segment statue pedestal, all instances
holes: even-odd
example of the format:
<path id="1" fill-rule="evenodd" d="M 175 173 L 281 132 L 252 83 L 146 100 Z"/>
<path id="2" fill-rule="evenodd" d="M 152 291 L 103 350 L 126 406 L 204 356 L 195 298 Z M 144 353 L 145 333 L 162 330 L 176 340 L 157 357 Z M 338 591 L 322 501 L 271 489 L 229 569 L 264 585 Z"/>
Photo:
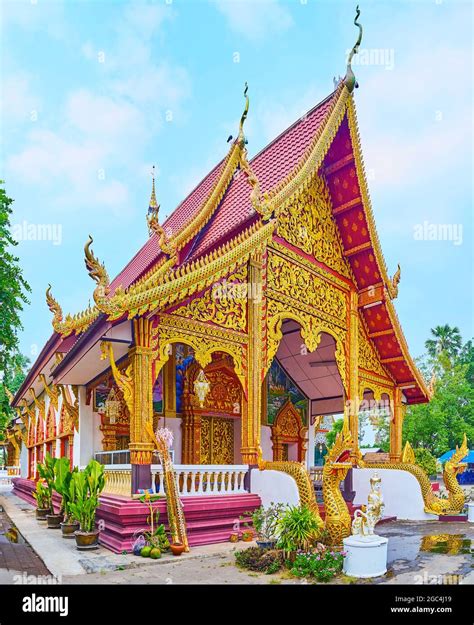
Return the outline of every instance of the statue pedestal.
<path id="1" fill-rule="evenodd" d="M 467 504 L 468 510 L 468 521 L 470 522 L 474 522 L 474 502 L 471 502 Z"/>
<path id="2" fill-rule="evenodd" d="M 368 578 L 377 577 L 385 574 L 387 570 L 387 553 L 388 539 L 377 535 L 364 537 L 353 535 L 343 540 L 344 550 L 346 553 L 344 560 L 343 571 L 346 575 L 359 578 Z"/>

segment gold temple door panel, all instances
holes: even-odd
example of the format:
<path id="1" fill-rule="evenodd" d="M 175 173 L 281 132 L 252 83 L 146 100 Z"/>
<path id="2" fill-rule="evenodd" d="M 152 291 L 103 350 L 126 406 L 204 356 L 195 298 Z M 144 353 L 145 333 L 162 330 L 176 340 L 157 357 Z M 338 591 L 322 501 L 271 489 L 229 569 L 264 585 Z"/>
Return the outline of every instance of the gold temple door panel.
<path id="1" fill-rule="evenodd" d="M 190 365 L 186 372 L 184 383 L 182 428 L 183 432 L 182 463 L 187 464 L 234 464 L 234 424 L 236 419 L 240 419 L 242 408 L 242 387 L 232 367 L 232 361 L 227 354 L 219 353 L 214 353 L 211 362 L 204 369 L 206 377 L 210 384 L 209 391 L 202 406 L 194 391 L 194 382 L 201 368 L 199 364 L 195 362 Z"/>
<path id="2" fill-rule="evenodd" d="M 234 464 L 234 420 L 217 417 L 201 416 L 201 423 L 200 464 Z"/>

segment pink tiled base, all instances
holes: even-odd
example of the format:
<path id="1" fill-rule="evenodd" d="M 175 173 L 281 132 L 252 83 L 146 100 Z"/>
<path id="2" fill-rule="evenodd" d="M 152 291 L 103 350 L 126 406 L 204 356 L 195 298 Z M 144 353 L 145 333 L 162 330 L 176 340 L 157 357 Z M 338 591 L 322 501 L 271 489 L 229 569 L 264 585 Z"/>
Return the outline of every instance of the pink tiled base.
<path id="1" fill-rule="evenodd" d="M 200 497 L 186 497 L 182 499 L 186 521 L 189 543 L 192 546 L 218 543 L 227 541 L 236 521 L 239 521 L 242 527 L 245 520 L 249 520 L 248 515 L 243 521 L 240 517 L 260 506 L 261 500 L 257 495 L 247 494 Z M 101 544 L 115 552 L 130 551 L 134 540 L 133 536 L 136 531 L 147 528 L 148 507 L 137 500 L 133 500 L 118 496 L 105 494 L 101 496 L 96 518 L 99 524 L 103 521 L 100 537 Z M 35 481 L 15 477 L 13 493 L 30 504 L 37 505 L 32 494 L 35 489 Z M 160 510 L 159 522 L 167 525 L 166 501 L 160 500 L 152 505 Z M 55 509 L 59 509 L 60 500 L 55 493 L 53 497 Z"/>
<path id="2" fill-rule="evenodd" d="M 236 521 L 244 522 L 239 518 L 258 507 L 261 502 L 257 495 L 248 494 L 201 497 L 186 497 L 182 499 L 189 542 L 191 546 L 219 543 L 227 541 Z M 139 501 L 111 495 L 103 495 L 97 513 L 97 522 L 103 521 L 104 525 L 100 535 L 100 542 L 114 552 L 131 551 L 134 540 L 134 533 L 138 530 L 147 529 L 146 517 L 150 515 L 148 507 Z M 154 503 L 154 507 L 158 508 L 160 512 L 159 522 L 163 522 L 167 526 L 166 502 L 162 500 Z"/>
<path id="3" fill-rule="evenodd" d="M 458 515 L 452 515 L 446 514 L 448 515 L 440 515 L 438 516 L 438 520 L 442 522 L 467 522 L 467 515 L 460 514 Z"/>
<path id="4" fill-rule="evenodd" d="M 36 501 L 33 495 L 36 488 L 36 481 L 23 478 L 12 478 L 13 486 L 13 493 L 20 498 L 36 507 Z M 57 493 L 53 493 L 53 505 L 55 512 L 59 512 L 61 501 L 61 497 Z"/>

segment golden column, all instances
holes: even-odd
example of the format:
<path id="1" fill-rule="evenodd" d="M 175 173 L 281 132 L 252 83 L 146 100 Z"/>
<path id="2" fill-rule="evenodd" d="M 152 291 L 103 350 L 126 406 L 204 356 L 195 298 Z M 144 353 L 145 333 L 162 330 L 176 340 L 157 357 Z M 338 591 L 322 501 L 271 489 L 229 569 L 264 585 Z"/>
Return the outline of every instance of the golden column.
<path id="1" fill-rule="evenodd" d="M 134 340 L 134 345 L 129 352 L 133 393 L 133 410 L 130 414 L 130 451 L 131 463 L 137 465 L 148 465 L 152 463 L 154 443 L 150 441 L 146 429 L 146 423 L 149 422 L 153 428 L 153 379 L 152 372 L 153 360 L 152 337 L 152 323 L 149 319 L 139 318 L 133 320 Z"/>
<path id="2" fill-rule="evenodd" d="M 349 418 L 349 427 L 354 443 L 354 454 L 359 450 L 359 410 L 360 400 L 359 396 L 358 347 L 359 318 L 358 305 L 358 296 L 357 291 L 351 290 L 349 297 L 349 360 L 348 383 L 348 393 L 346 398 L 345 419 Z"/>
<path id="3" fill-rule="evenodd" d="M 248 339 L 246 376 L 247 396 L 243 399 L 242 412 L 242 440 L 241 447 L 242 463 L 247 464 L 257 465 L 258 451 L 260 440 L 263 377 L 264 372 L 263 361 L 264 340 L 263 317 L 263 262 L 262 255 L 259 251 L 253 255 L 249 262 L 248 316 Z"/>
<path id="4" fill-rule="evenodd" d="M 402 400 L 403 396 L 402 391 L 399 387 L 395 387 L 394 395 L 393 414 L 390 423 L 390 461 L 396 463 L 401 462 L 402 450 L 402 435 L 403 423 L 406 409 Z"/>
<path id="5" fill-rule="evenodd" d="M 114 358 L 112 346 L 109 342 L 109 354 L 111 367 L 115 381 L 121 390 L 130 413 L 130 460 L 132 467 L 132 494 L 140 488 L 151 488 L 151 474 L 150 467 L 152 463 L 154 444 L 150 440 L 145 427 L 148 422 L 153 429 L 153 404 L 152 400 L 153 386 L 153 364 L 154 360 L 152 330 L 152 322 L 148 319 L 140 317 L 133 320 L 133 346 L 129 351 L 129 364 L 124 373 L 117 368 Z"/>

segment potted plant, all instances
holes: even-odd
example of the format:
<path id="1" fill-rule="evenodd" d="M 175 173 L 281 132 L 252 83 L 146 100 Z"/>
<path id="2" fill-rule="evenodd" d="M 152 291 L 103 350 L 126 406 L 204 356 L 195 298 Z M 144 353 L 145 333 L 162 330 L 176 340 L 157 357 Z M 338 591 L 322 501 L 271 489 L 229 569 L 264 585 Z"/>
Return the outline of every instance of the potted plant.
<path id="1" fill-rule="evenodd" d="M 140 501 L 145 504 L 148 505 L 150 513 L 147 518 L 147 522 L 149 525 L 149 529 L 141 531 L 140 534 L 144 540 L 140 554 L 145 546 L 150 546 L 151 550 L 149 555 L 153 558 L 157 558 L 161 557 L 161 553 L 168 550 L 170 547 L 170 543 L 166 533 L 165 526 L 158 523 L 159 519 L 159 511 L 157 508 L 153 509 L 153 501 L 161 498 L 148 492 L 140 497 Z"/>
<path id="2" fill-rule="evenodd" d="M 36 485 L 36 490 L 33 495 L 37 502 L 36 515 L 37 520 L 46 521 L 46 515 L 51 512 L 51 500 L 50 496 L 49 491 L 43 481 L 39 480 Z"/>
<path id="3" fill-rule="evenodd" d="M 279 535 L 277 547 L 283 550 L 291 562 L 294 561 L 297 551 L 308 551 L 315 544 L 321 533 L 322 529 L 319 520 L 307 506 L 288 506 L 285 512 L 278 521 L 278 529 Z"/>
<path id="4" fill-rule="evenodd" d="M 75 486 L 72 478 L 73 474 L 77 472 L 77 467 L 72 472 L 70 469 L 70 462 L 68 458 L 62 457 L 57 460 L 54 468 L 55 480 L 53 484 L 53 488 L 61 497 L 61 504 L 60 513 L 56 516 L 60 517 L 59 524 L 61 528 L 63 537 L 68 538 L 73 538 L 75 531 L 79 529 L 79 524 L 72 513 L 70 504 L 75 501 Z"/>
<path id="5" fill-rule="evenodd" d="M 51 504 L 51 511 L 46 515 L 47 525 L 48 529 L 59 529 L 62 518 L 61 513 L 55 514 L 52 499 L 52 494 L 54 489 L 55 475 L 55 467 L 58 459 L 52 457 L 48 452 L 47 452 L 43 463 L 38 463 L 38 472 L 41 478 L 46 482 L 46 486 L 48 490 Z"/>
<path id="6" fill-rule="evenodd" d="M 104 467 L 95 460 L 91 460 L 84 470 L 73 473 L 72 480 L 74 484 L 75 501 L 70 503 L 69 507 L 70 513 L 80 522 L 80 529 L 75 531 L 76 545 L 78 549 L 92 549 L 97 548 L 98 542 L 99 530 L 95 530 L 95 518 L 96 512 L 99 502 L 99 495 L 105 485 L 104 472 Z"/>
<path id="7" fill-rule="evenodd" d="M 285 507 L 283 504 L 274 504 L 273 502 L 266 508 L 261 506 L 252 512 L 252 520 L 253 526 L 257 534 L 257 546 L 263 549 L 273 548 L 276 543 L 278 535 L 278 523 L 280 518 L 283 514 Z"/>

